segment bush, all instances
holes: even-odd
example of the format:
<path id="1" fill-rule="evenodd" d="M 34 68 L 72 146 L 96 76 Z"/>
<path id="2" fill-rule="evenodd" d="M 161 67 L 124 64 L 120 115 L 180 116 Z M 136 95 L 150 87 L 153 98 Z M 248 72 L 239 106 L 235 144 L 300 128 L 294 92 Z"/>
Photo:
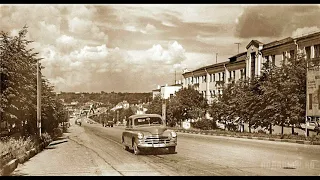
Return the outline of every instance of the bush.
<path id="1" fill-rule="evenodd" d="M 52 131 L 54 131 L 54 138 L 62 136 L 63 133 L 61 128 L 56 128 Z"/>
<path id="2" fill-rule="evenodd" d="M 46 144 L 51 142 L 52 140 L 51 136 L 47 133 L 43 133 L 41 134 L 40 143 L 45 143 Z"/>
<path id="3" fill-rule="evenodd" d="M 206 119 L 202 119 L 198 121 L 197 121 L 193 123 L 192 122 L 192 127 L 194 128 L 198 128 L 202 130 L 206 130 L 215 129 L 217 128 L 215 121 L 210 120 Z"/>
<path id="4" fill-rule="evenodd" d="M 1 156 L 0 163 L 0 167 L 1 167 L 13 159 L 18 158 L 26 153 L 26 152 L 35 147 L 35 144 L 30 137 L 26 138 L 22 138 L 16 139 L 12 138 L 4 139 L 1 141 L 0 142 L 0 158 Z"/>

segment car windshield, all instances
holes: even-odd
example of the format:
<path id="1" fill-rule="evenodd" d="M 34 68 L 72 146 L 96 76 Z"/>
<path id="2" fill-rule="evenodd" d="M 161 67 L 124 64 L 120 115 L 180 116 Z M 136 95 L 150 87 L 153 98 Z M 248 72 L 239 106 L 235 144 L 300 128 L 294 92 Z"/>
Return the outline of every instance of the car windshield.
<path id="1" fill-rule="evenodd" d="M 138 118 L 134 120 L 134 122 L 135 126 L 146 125 L 150 126 L 151 125 L 162 125 L 163 123 L 161 118 L 157 117 L 146 117 L 142 118 Z"/>

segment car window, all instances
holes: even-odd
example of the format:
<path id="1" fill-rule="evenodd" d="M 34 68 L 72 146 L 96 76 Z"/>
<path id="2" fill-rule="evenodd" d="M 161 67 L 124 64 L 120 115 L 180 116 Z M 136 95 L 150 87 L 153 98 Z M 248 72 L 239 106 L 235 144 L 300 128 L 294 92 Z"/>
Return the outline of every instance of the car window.
<path id="1" fill-rule="evenodd" d="M 162 125 L 163 123 L 161 118 L 157 117 L 146 117 L 142 118 L 137 118 L 134 120 L 134 124 L 137 126 L 144 125 Z"/>

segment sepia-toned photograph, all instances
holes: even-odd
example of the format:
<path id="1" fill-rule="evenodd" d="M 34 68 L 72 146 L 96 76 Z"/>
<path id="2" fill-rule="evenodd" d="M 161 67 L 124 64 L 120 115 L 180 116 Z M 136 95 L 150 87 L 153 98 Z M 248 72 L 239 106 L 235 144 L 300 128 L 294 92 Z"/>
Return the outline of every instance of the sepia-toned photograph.
<path id="1" fill-rule="evenodd" d="M 320 176 L 320 4 L 0 4 L 0 176 Z"/>

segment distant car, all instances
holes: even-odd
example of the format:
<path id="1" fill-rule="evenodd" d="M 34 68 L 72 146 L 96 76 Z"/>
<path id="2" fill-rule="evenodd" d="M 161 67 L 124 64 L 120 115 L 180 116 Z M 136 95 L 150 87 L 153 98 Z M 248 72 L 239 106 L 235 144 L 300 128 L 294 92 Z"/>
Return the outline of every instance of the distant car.
<path id="1" fill-rule="evenodd" d="M 75 124 L 77 124 L 81 126 L 81 119 L 76 119 Z"/>
<path id="2" fill-rule="evenodd" d="M 122 143 L 126 151 L 130 148 L 133 149 L 134 154 L 136 155 L 140 154 L 142 150 L 153 148 L 168 148 L 169 153 L 175 153 L 176 148 L 177 144 L 177 135 L 175 131 L 167 129 L 161 116 L 157 114 L 141 114 L 137 115 L 133 115 L 129 117 L 127 121 L 125 130 L 122 134 Z"/>
<path id="3" fill-rule="evenodd" d="M 105 127 L 113 127 L 114 122 L 110 120 L 111 121 L 107 121 L 105 125 Z"/>

